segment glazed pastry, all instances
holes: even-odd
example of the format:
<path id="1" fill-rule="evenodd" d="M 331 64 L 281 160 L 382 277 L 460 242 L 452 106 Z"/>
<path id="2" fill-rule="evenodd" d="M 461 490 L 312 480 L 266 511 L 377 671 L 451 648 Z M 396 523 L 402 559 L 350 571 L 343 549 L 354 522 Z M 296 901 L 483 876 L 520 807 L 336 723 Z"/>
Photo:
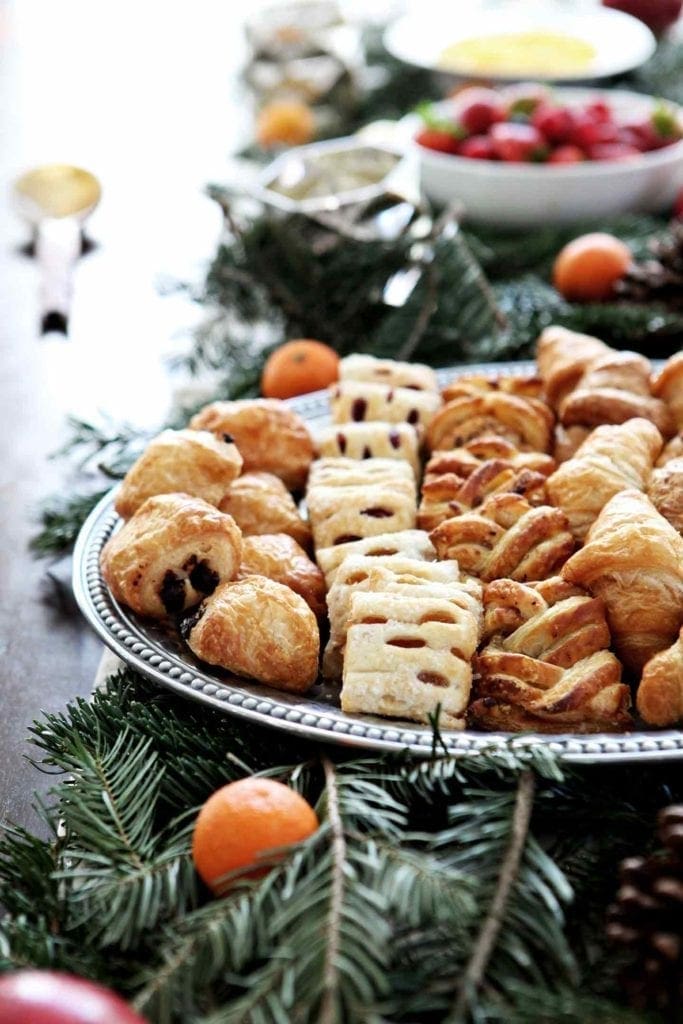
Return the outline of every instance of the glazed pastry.
<path id="1" fill-rule="evenodd" d="M 673 725 L 683 719 L 683 627 L 677 639 L 672 646 L 655 655 L 645 666 L 637 693 L 637 709 L 644 720 L 650 725 L 661 726 Z"/>
<path id="2" fill-rule="evenodd" d="M 647 494 L 659 513 L 664 516 L 679 533 L 683 536 L 683 456 L 669 460 L 664 466 L 653 470 Z"/>
<path id="3" fill-rule="evenodd" d="M 303 520 L 291 495 L 281 479 L 273 474 L 262 472 L 251 472 L 243 475 L 234 482 L 219 505 L 220 510 L 231 514 L 245 535 L 278 534 L 288 534 L 303 547 L 309 547 L 311 543 L 310 525 Z"/>
<path id="4" fill-rule="evenodd" d="M 427 426 L 442 403 L 440 396 L 436 392 L 354 380 L 343 380 L 329 389 L 332 423 L 339 424 L 377 420 L 392 423 L 407 423 L 417 428 Z"/>
<path id="5" fill-rule="evenodd" d="M 683 431 L 683 351 L 671 357 L 657 374 L 652 381 L 652 394 L 666 402 L 671 412 L 677 431 Z"/>
<path id="6" fill-rule="evenodd" d="M 318 618 L 326 614 L 325 581 L 322 572 L 293 538 L 286 534 L 273 534 L 247 537 L 243 538 L 242 554 L 238 578 L 251 575 L 264 576 L 289 587 L 303 598 Z"/>
<path id="7" fill-rule="evenodd" d="M 396 361 L 388 359 L 380 359 L 364 354 L 353 354 L 341 359 L 339 366 L 339 380 L 344 381 L 358 381 L 388 384 L 395 387 L 436 392 L 438 388 L 436 374 L 432 368 L 423 364 Z"/>
<path id="8" fill-rule="evenodd" d="M 503 438 L 516 446 L 519 450 L 545 452 L 549 450 L 552 435 L 553 417 L 547 406 L 538 400 L 493 392 L 451 399 L 433 418 L 427 430 L 427 444 L 430 451 L 458 448 L 477 438 L 493 434 Z"/>
<path id="9" fill-rule="evenodd" d="M 343 711 L 397 717 L 425 723 L 440 705 L 439 723 L 443 728 L 462 729 L 472 680 L 471 660 L 476 648 L 479 635 L 481 598 L 472 585 L 435 583 L 416 587 L 400 583 L 394 592 L 357 591 L 352 597 L 344 660 L 341 702 Z"/>
<path id="10" fill-rule="evenodd" d="M 395 557 L 431 561 L 436 559 L 436 552 L 426 532 L 413 529 L 378 535 L 353 542 L 349 542 L 317 550 L 316 555 L 317 563 L 324 573 L 328 590 L 333 585 L 340 565 L 351 555 L 366 555 L 370 557 Z"/>
<path id="11" fill-rule="evenodd" d="M 413 471 L 407 463 L 399 460 L 371 459 L 360 461 L 342 458 L 324 458 L 314 463 L 311 470 L 306 501 L 316 549 L 340 544 L 383 533 L 414 528 L 416 519 L 416 487 Z"/>
<path id="12" fill-rule="evenodd" d="M 589 532 L 585 546 L 571 557 L 562 570 L 562 576 L 570 582 L 584 587 L 603 600 L 615 652 L 627 667 L 640 671 L 649 659 L 672 643 L 683 623 L 683 540 L 670 524 L 659 514 L 646 495 L 636 490 L 624 490 L 614 496 L 605 506 Z"/>
<path id="13" fill-rule="evenodd" d="M 657 461 L 656 465 L 659 467 L 667 464 L 671 459 L 678 458 L 683 456 L 683 431 L 670 440 L 664 447 Z"/>
<path id="14" fill-rule="evenodd" d="M 449 451 L 434 450 L 427 463 L 425 469 L 425 479 L 447 473 L 453 473 L 461 477 L 468 477 L 484 463 L 492 459 L 503 460 L 517 471 L 528 470 L 539 473 L 547 477 L 555 470 L 556 464 L 553 458 L 546 454 L 532 451 L 520 451 L 509 441 L 497 435 L 488 435 L 474 439 L 463 446 Z"/>
<path id="15" fill-rule="evenodd" d="M 621 664 L 608 650 L 610 638 L 602 602 L 557 577 L 527 585 L 504 578 L 488 584 L 484 591 L 484 635 L 487 643 L 474 662 L 478 677 L 468 720 L 478 727 L 519 731 L 531 729 L 542 732 L 572 731 L 586 733 L 627 729 L 632 723 L 629 715 L 630 695 L 628 687 L 621 684 Z"/>
<path id="16" fill-rule="evenodd" d="M 330 627 L 330 636 L 323 658 L 323 674 L 328 678 L 337 678 L 341 676 L 343 652 L 346 640 L 352 595 L 357 590 L 388 591 L 390 587 L 405 584 L 415 586 L 437 583 L 460 583 L 460 575 L 457 563 L 453 561 L 432 562 L 395 556 L 381 556 L 351 555 L 340 566 L 328 595 L 328 604 Z"/>
<path id="17" fill-rule="evenodd" d="M 160 494 L 181 493 L 200 498 L 217 507 L 242 468 L 242 458 L 232 441 L 216 438 L 212 433 L 190 430 L 166 430 L 149 442 L 145 450 L 128 471 L 116 496 L 115 509 L 124 520 L 133 515 L 149 497 Z"/>
<path id="18" fill-rule="evenodd" d="M 345 424 L 323 428 L 316 437 L 317 454 L 322 457 L 344 457 L 360 460 L 374 457 L 405 460 L 410 464 L 416 477 L 419 476 L 421 465 L 419 455 L 419 445 L 416 430 L 407 423 L 387 423 L 379 421 L 372 421 Z"/>
<path id="19" fill-rule="evenodd" d="M 650 421 L 643 419 L 632 419 L 621 425 L 608 425 L 597 427 L 587 438 L 572 458 L 562 464 L 547 480 L 547 492 L 551 503 L 566 513 L 574 538 L 583 541 L 590 527 L 608 500 L 621 490 L 632 488 L 643 490 L 647 488 L 655 459 L 661 450 L 662 439 L 657 429 Z"/>
<path id="20" fill-rule="evenodd" d="M 530 470 L 517 470 L 504 460 L 492 459 L 483 463 L 465 479 L 453 473 L 426 476 L 422 486 L 422 497 L 418 512 L 418 526 L 427 531 L 433 530 L 443 521 L 478 507 L 490 496 L 500 493 L 512 492 L 525 498 L 532 504 L 545 504 L 545 476 Z"/>
<path id="21" fill-rule="evenodd" d="M 101 554 L 102 574 L 114 597 L 140 615 L 158 618 L 179 614 L 213 592 L 219 583 L 233 579 L 239 569 L 242 547 L 241 532 L 232 518 L 201 499 L 184 494 L 164 494 L 148 498 L 133 516 L 106 543 Z"/>
<path id="22" fill-rule="evenodd" d="M 536 375 L 516 376 L 503 375 L 492 377 L 482 374 L 461 374 L 448 384 L 442 391 L 442 396 L 445 402 L 457 397 L 487 392 L 497 391 L 526 398 L 542 398 L 543 388 L 543 383 L 540 377 Z"/>
<path id="23" fill-rule="evenodd" d="M 320 639 L 316 618 L 304 599 L 287 586 L 264 577 L 253 575 L 219 586 L 186 623 L 183 632 L 191 651 L 201 660 L 242 676 L 258 680 L 280 690 L 297 693 L 306 692 L 317 678 Z"/>
<path id="24" fill-rule="evenodd" d="M 574 549 L 574 542 L 566 515 L 559 509 L 548 506 L 533 507 L 523 498 L 514 494 L 500 494 L 488 499 L 480 509 L 444 521 L 429 534 L 440 558 L 455 559 L 463 572 L 472 574 L 485 581 L 506 578 L 522 581 L 542 580 L 556 574 Z"/>
<path id="25" fill-rule="evenodd" d="M 233 438 L 244 460 L 244 472 L 263 471 L 279 476 L 290 490 L 299 490 L 304 487 L 314 452 L 312 440 L 303 419 L 283 402 L 267 399 L 247 399 L 212 403 L 195 415 L 190 422 L 190 428 L 196 430 L 208 430 L 220 436 L 227 434 Z"/>
<path id="26" fill-rule="evenodd" d="M 546 400 L 552 408 L 557 409 L 564 397 L 575 388 L 589 365 L 613 351 L 597 338 L 575 332 L 559 326 L 554 325 L 545 329 L 538 339 L 536 355 L 538 370 L 543 383 Z"/>

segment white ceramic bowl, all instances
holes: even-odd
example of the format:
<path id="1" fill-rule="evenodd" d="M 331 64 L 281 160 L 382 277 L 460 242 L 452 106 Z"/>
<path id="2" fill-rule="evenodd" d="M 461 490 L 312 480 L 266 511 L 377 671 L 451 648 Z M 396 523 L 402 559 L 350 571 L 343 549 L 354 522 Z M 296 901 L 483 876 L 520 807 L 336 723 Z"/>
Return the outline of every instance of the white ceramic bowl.
<path id="1" fill-rule="evenodd" d="M 440 153 L 418 145 L 413 139 L 422 122 L 415 114 L 401 120 L 400 131 L 405 146 L 419 161 L 421 184 L 427 197 L 439 203 L 462 203 L 466 218 L 505 227 L 517 227 L 575 222 L 632 212 L 660 212 L 670 207 L 683 183 L 683 140 L 660 150 L 619 161 L 590 161 L 569 165 L 559 165 L 489 162 Z M 619 120 L 634 120 L 647 116 L 657 102 L 652 98 L 624 91 L 605 91 L 565 88 L 554 91 L 557 99 L 564 103 L 584 103 L 590 99 L 604 98 L 611 104 Z M 435 108 L 447 115 L 450 103 L 446 101 Z"/>

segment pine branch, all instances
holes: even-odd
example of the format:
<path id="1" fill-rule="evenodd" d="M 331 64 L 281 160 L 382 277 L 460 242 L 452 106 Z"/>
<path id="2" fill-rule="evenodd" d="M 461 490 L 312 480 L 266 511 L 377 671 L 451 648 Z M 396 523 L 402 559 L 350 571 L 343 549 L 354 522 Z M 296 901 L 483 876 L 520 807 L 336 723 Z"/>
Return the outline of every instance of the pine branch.
<path id="1" fill-rule="evenodd" d="M 58 555 L 72 547 L 83 524 L 92 510 L 108 492 L 109 488 L 65 497 L 61 494 L 47 500 L 39 512 L 39 521 L 43 528 L 31 538 L 29 545 L 31 551 L 37 556 L 43 557 L 50 554 Z"/>

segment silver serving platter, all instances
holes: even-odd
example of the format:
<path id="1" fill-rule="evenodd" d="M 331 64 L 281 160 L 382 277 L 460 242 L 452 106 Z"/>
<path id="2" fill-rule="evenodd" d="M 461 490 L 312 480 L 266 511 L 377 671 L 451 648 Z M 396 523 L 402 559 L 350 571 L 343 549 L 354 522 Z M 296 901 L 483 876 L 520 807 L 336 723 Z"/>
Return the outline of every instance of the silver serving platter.
<path id="1" fill-rule="evenodd" d="M 138 617 L 114 600 L 100 573 L 99 562 L 101 549 L 121 521 L 113 509 L 113 491 L 98 504 L 82 527 L 74 553 L 73 585 L 76 598 L 87 621 L 106 644 L 126 664 L 162 686 L 224 712 L 310 739 L 370 750 L 407 750 L 428 756 L 433 750 L 433 730 L 409 722 L 346 714 L 339 709 L 338 687 L 320 682 L 305 696 L 291 695 L 210 668 L 196 660 L 176 633 Z M 572 734 L 552 735 L 489 733 L 466 731 L 443 731 L 442 738 L 449 754 L 468 755 L 495 747 L 511 747 L 516 750 L 542 746 L 569 762 L 600 763 L 683 759 L 683 731 L 677 730 L 588 735 Z M 317 392 L 288 402 L 307 422 L 312 431 L 329 422 L 329 408 L 326 392 Z M 439 370 L 440 384 L 444 385 L 460 372 L 477 372 L 489 375 L 534 373 L 534 364 L 527 362 L 470 365 Z"/>

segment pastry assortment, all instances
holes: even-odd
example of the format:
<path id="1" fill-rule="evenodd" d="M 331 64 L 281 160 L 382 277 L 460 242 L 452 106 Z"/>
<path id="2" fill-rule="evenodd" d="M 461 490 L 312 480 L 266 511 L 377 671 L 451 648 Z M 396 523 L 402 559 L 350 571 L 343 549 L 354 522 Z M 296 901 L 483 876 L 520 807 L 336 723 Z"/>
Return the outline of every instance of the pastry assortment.
<path id="1" fill-rule="evenodd" d="M 100 567 L 113 596 L 141 615 L 174 622 L 194 655 L 208 664 L 282 690 L 304 694 L 322 675 L 346 712 L 429 723 L 437 713 L 440 727 L 559 733 L 624 732 L 635 727 L 630 694 L 647 726 L 670 726 L 683 719 L 683 352 L 656 373 L 643 355 L 615 351 L 598 339 L 551 326 L 539 338 L 536 376 L 460 375 L 440 392 L 434 372 L 426 366 L 354 354 L 340 361 L 339 380 L 329 388 L 332 423 L 312 436 L 298 414 L 279 400 L 262 399 L 212 403 L 194 416 L 186 430 L 165 432 L 153 440 L 123 480 L 115 505 L 124 522 L 103 548 Z"/>

